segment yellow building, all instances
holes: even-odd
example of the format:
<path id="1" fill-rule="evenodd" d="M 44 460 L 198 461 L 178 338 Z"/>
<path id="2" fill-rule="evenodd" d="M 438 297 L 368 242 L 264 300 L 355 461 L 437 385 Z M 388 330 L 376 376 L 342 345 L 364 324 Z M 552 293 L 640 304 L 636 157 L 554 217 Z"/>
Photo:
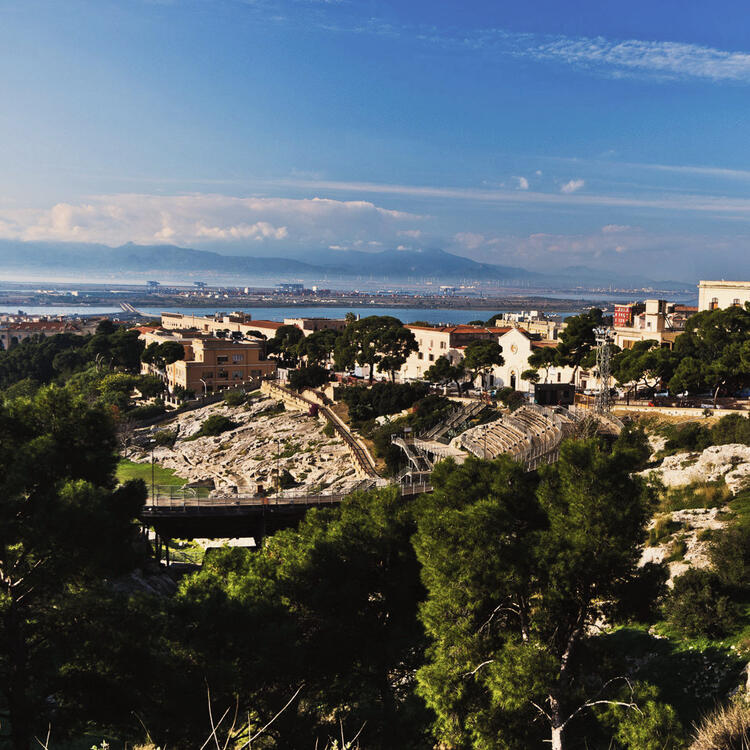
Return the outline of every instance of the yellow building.
<path id="1" fill-rule="evenodd" d="M 245 384 L 273 375 L 276 369 L 276 361 L 265 359 L 265 346 L 258 341 L 236 342 L 215 338 L 196 338 L 185 344 L 185 359 L 177 361 L 166 366 L 166 376 L 168 388 L 172 393 L 178 387 L 198 395 Z"/>

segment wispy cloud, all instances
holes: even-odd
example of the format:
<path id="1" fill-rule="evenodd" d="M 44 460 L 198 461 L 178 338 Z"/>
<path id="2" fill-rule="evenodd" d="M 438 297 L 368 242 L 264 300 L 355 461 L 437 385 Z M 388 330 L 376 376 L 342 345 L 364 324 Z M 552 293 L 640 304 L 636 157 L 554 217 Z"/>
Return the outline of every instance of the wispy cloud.
<path id="1" fill-rule="evenodd" d="M 724 50 L 709 46 L 670 40 L 614 39 L 601 36 L 591 37 L 516 32 L 501 28 L 453 28 L 404 24 L 394 19 L 363 14 L 356 4 L 338 2 L 334 0 L 308 0 L 302 4 L 297 0 L 293 4 L 298 13 L 285 15 L 287 19 L 333 33 L 350 33 L 407 40 L 434 47 L 525 58 L 541 62 L 558 63 L 584 71 L 612 77 L 645 77 L 656 80 L 698 79 L 715 82 L 750 83 L 750 53 L 740 50 Z M 261 7 L 283 9 L 290 4 L 284 0 L 265 0 Z M 310 17 L 300 18 L 299 10 L 302 5 L 317 6 L 317 12 Z M 257 1 L 250 6 L 257 9 Z"/>
<path id="2" fill-rule="evenodd" d="M 349 194 L 384 195 L 395 195 L 421 199 L 461 200 L 495 204 L 509 204 L 566 205 L 579 208 L 590 207 L 648 209 L 672 212 L 687 212 L 710 213 L 727 217 L 735 216 L 744 220 L 750 220 L 750 199 L 687 193 L 675 193 L 650 197 L 632 197 L 624 195 L 600 195 L 576 192 L 583 180 L 572 180 L 563 187 L 574 184 L 567 189 L 557 193 L 533 191 L 426 186 L 326 180 L 314 181 L 282 180 L 267 183 L 277 187 L 292 187 L 324 192 L 340 192 Z"/>
<path id="3" fill-rule="evenodd" d="M 584 179 L 571 179 L 566 183 L 562 185 L 560 189 L 562 193 L 568 194 L 573 193 L 584 187 L 585 183 Z"/>

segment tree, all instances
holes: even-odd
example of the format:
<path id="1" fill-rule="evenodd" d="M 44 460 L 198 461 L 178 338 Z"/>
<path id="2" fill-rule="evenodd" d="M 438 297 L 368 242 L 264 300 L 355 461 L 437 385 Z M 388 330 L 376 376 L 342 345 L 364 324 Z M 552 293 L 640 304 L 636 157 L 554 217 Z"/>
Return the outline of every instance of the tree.
<path id="1" fill-rule="evenodd" d="M 371 316 L 350 322 L 337 342 L 335 350 L 336 368 L 345 369 L 353 367 L 355 363 L 369 368 L 369 382 L 373 383 L 375 367 L 381 372 L 389 372 L 393 381 L 395 372 L 404 364 L 409 353 L 417 350 L 418 346 L 413 333 L 402 325 L 401 321 L 391 316 Z"/>
<path id="2" fill-rule="evenodd" d="M 64 389 L 46 386 L 30 399 L 21 398 L 0 405 L 0 607 L 0 676 L 10 717 L 14 750 L 29 750 L 33 733 L 47 727 L 51 707 L 48 697 L 54 693 L 66 641 L 60 632 L 60 622 L 85 592 L 103 578 L 127 571 L 139 559 L 137 549 L 138 528 L 134 521 L 145 497 L 145 488 L 140 481 L 115 489 L 114 471 L 117 460 L 113 424 L 107 412 Z"/>
<path id="3" fill-rule="evenodd" d="M 478 375 L 486 373 L 494 366 L 501 366 L 505 363 L 502 354 L 502 349 L 496 341 L 488 340 L 476 340 L 471 342 L 465 347 L 464 358 L 464 365 L 470 374 L 470 379 L 473 384 Z"/>
<path id="4" fill-rule="evenodd" d="M 547 346 L 534 349 L 528 358 L 528 365 L 535 371 L 540 369 L 544 369 L 544 383 L 548 381 L 550 367 L 556 364 L 557 356 L 557 350 Z"/>
<path id="5" fill-rule="evenodd" d="M 623 590 L 635 577 L 650 496 L 642 479 L 630 475 L 637 463 L 629 447 L 606 452 L 596 440 L 562 443 L 559 462 L 544 468 L 537 477 L 505 457 L 491 463 L 470 459 L 460 468 L 441 461 L 433 472 L 434 495 L 419 517 L 415 544 L 427 595 L 419 615 L 431 640 L 427 664 L 418 671 L 419 691 L 436 714 L 435 732 L 444 744 L 478 748 L 538 746 L 543 738 L 538 719 L 545 725 L 554 750 L 565 748 L 565 732 L 586 709 L 617 698 L 607 693 L 612 676 L 586 673 L 580 655 L 594 621 L 613 612 Z"/>
<path id="6" fill-rule="evenodd" d="M 596 338 L 595 329 L 603 325 L 603 312 L 596 307 L 586 312 L 566 319 L 565 326 L 560 334 L 560 341 L 555 350 L 555 364 L 572 367 L 571 384 L 575 379 L 576 372 L 596 346 Z"/>
<path id="7" fill-rule="evenodd" d="M 465 376 L 465 364 L 461 361 L 453 365 L 448 357 L 444 355 L 436 360 L 424 373 L 423 377 L 430 382 L 442 384 L 450 382 L 455 383 L 458 393 L 461 394 L 461 382 Z"/>
<path id="8" fill-rule="evenodd" d="M 425 710 L 413 693 L 414 673 L 421 658 L 424 636 L 415 613 L 422 592 L 416 559 L 410 539 L 415 530 L 413 502 L 401 497 L 395 487 L 348 497 L 339 509 L 309 512 L 297 530 L 277 532 L 256 552 L 228 549 L 212 556 L 197 575 L 182 580 L 174 623 L 186 633 L 177 643 L 190 651 L 190 663 L 199 666 L 202 678 L 184 686 L 187 699 L 199 706 L 205 682 L 230 706 L 238 699 L 240 712 L 265 710 L 271 717 L 304 682 L 300 697 L 272 728 L 278 747 L 324 746 L 329 736 L 340 734 L 339 721 L 363 730 L 363 745 L 374 750 L 424 748 Z M 184 745 L 196 746 L 195 736 Z"/>
<path id="9" fill-rule="evenodd" d="M 533 369 L 526 369 L 521 374 L 521 379 L 525 380 L 534 384 L 538 383 L 540 379 L 539 373 Z"/>
<path id="10" fill-rule="evenodd" d="M 308 336 L 302 338 L 297 345 L 297 356 L 304 357 L 309 365 L 318 365 L 325 364 L 330 358 L 335 348 L 337 340 L 340 334 L 336 331 L 329 329 L 324 329 L 312 333 Z"/>
<path id="11" fill-rule="evenodd" d="M 298 346 L 304 337 L 302 330 L 298 327 L 294 325 L 284 325 L 277 329 L 275 335 L 268 343 L 268 352 L 277 356 L 295 365 L 298 358 Z"/>
<path id="12" fill-rule="evenodd" d="M 292 388 L 298 391 L 302 391 L 306 388 L 316 388 L 324 384 L 329 381 L 329 372 L 326 368 L 315 365 L 308 365 L 289 372 L 289 382 Z"/>
<path id="13" fill-rule="evenodd" d="M 612 371 L 617 382 L 623 386 L 629 386 L 628 396 L 640 385 L 652 391 L 663 382 L 668 382 L 672 375 L 674 368 L 673 358 L 669 350 L 661 348 L 657 341 L 650 340 L 636 342 L 631 349 L 625 349 L 617 353 L 612 359 Z"/>
<path id="14" fill-rule="evenodd" d="M 693 393 L 706 389 L 712 391 L 714 406 L 721 390 L 734 392 L 750 385 L 750 306 L 705 311 L 693 316 L 687 321 L 685 332 L 675 340 L 673 355 L 676 366 L 669 382 L 670 391 L 675 392 L 687 391 Z"/>

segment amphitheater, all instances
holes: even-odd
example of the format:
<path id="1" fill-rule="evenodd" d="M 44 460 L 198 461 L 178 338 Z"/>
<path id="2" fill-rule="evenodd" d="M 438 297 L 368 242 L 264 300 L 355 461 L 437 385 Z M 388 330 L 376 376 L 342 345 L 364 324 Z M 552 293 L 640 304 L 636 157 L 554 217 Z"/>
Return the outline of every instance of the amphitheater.
<path id="1" fill-rule="evenodd" d="M 502 454 L 506 454 L 518 461 L 523 461 L 530 470 L 542 463 L 555 460 L 560 442 L 572 433 L 579 418 L 577 414 L 560 407 L 544 407 L 533 404 L 527 404 L 493 422 L 469 429 L 451 442 L 454 446 L 463 448 L 480 458 L 492 459 Z"/>

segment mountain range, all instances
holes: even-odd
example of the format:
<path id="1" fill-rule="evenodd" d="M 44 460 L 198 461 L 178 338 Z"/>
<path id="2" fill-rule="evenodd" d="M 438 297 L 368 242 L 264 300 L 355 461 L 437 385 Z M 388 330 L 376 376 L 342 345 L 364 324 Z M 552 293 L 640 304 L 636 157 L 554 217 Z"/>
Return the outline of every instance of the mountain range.
<path id="1" fill-rule="evenodd" d="M 92 274 L 125 274 L 129 276 L 150 277 L 168 276 L 170 280 L 195 278 L 197 274 L 210 280 L 225 281 L 231 276 L 233 284 L 249 283 L 258 279 L 317 282 L 352 280 L 369 281 L 440 281 L 455 284 L 464 282 L 489 281 L 510 285 L 557 287 L 608 285 L 612 283 L 614 274 L 586 267 L 571 267 L 550 275 L 516 267 L 479 262 L 438 249 L 415 251 L 386 250 L 377 252 L 335 251 L 318 252 L 313 257 L 315 262 L 286 257 L 259 257 L 247 255 L 225 255 L 210 251 L 167 245 L 148 246 L 130 243 L 117 247 L 83 243 L 47 243 L 0 240 L 0 268 L 17 274 L 25 271 L 36 276 L 45 272 L 51 275 Z M 617 287 L 643 288 L 651 286 L 675 289 L 692 289 L 693 285 L 677 282 L 659 282 L 638 276 L 624 278 L 616 274 Z"/>

